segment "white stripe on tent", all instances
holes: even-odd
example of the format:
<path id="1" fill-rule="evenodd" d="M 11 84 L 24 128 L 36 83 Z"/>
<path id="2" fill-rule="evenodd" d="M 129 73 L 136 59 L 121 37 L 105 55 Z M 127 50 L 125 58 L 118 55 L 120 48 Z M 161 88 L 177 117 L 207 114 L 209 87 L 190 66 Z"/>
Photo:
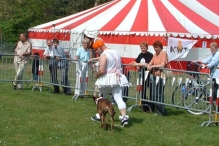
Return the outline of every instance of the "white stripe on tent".
<path id="1" fill-rule="evenodd" d="M 155 34 L 155 35 L 160 32 L 166 32 L 166 29 L 165 29 L 161 20 L 152 1 L 150 0 L 148 0 L 148 31 L 150 32 L 154 32 Z"/>
<path id="2" fill-rule="evenodd" d="M 79 33 L 83 31 L 85 29 L 89 31 L 90 30 L 95 30 L 99 31 L 98 30 L 102 28 L 100 27 L 107 23 L 119 12 L 118 9 L 118 8 L 117 9 L 114 14 L 113 16 L 112 13 L 112 9 L 115 7 L 110 7 L 110 8 L 93 17 L 93 18 L 88 19 L 87 21 L 79 25 L 72 30 L 72 33 Z M 105 15 L 106 15 L 110 17 L 112 18 L 110 20 L 109 18 L 107 19 Z M 122 4 L 122 5 L 120 9 L 119 7 L 120 10 L 122 7 L 122 6 L 126 6 Z M 105 20 L 102 20 L 100 19 L 105 18 Z M 120 5 L 116 5 L 116 7 L 118 6 Z M 92 27 L 95 26 L 95 28 Z"/>
<path id="3" fill-rule="evenodd" d="M 132 10 L 131 8 L 128 14 L 127 14 L 125 18 L 115 30 L 116 31 L 130 31 L 134 22 L 135 22 L 135 19 L 138 13 L 139 8 L 141 3 L 141 1 L 136 1 L 133 7 L 132 6 Z"/>
<path id="4" fill-rule="evenodd" d="M 110 8 L 105 11 L 103 16 L 96 21 L 96 23 L 94 23 L 90 26 L 87 27 L 86 30 L 99 30 L 109 22 L 126 6 L 129 1 L 125 0 L 127 1 L 122 1 L 119 3 Z M 98 23 L 99 22 L 101 23 Z"/>
<path id="5" fill-rule="evenodd" d="M 214 25 L 219 26 L 219 16 L 214 13 L 207 8 L 205 7 L 196 0 L 190 0 L 188 1 L 184 0 L 180 0 L 181 4 L 182 3 L 190 9 L 192 10 L 199 15 L 201 14 L 201 18 L 202 17 L 207 20 L 214 24 Z"/>
<path id="6" fill-rule="evenodd" d="M 183 25 L 183 26 L 188 32 L 193 33 L 199 32 L 201 34 L 209 34 L 206 32 L 191 21 L 184 15 L 172 5 L 169 1 L 165 0 L 160 1 L 164 4 L 169 11 L 176 19 L 179 23 Z"/>

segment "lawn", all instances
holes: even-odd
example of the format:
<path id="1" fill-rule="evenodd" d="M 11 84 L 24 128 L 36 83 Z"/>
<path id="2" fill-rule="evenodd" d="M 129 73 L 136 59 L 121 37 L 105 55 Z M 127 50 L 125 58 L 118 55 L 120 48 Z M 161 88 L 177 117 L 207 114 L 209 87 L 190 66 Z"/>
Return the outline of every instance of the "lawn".
<path id="1" fill-rule="evenodd" d="M 116 105 L 115 108 L 116 112 L 115 119 L 114 130 L 113 134 L 110 130 L 106 131 L 102 128 L 99 127 L 99 123 L 91 120 L 90 118 L 97 110 L 91 97 L 85 98 L 80 98 L 76 101 L 72 100 L 72 96 L 67 96 L 60 94 L 52 94 L 45 87 L 41 93 L 39 90 L 30 91 L 34 84 L 31 84 L 22 90 L 13 90 L 10 82 L 0 82 L 0 101 L 0 146 L 72 146 L 104 146 L 125 146 L 174 146 L 178 145 L 185 146 L 216 146 L 218 142 L 217 136 L 218 134 L 218 126 L 214 125 L 210 125 L 209 127 L 201 127 L 201 124 L 208 119 L 208 115 L 195 116 L 184 110 L 180 110 L 172 107 L 167 107 L 168 116 L 164 117 L 155 115 L 151 113 L 142 112 L 141 108 L 135 108 L 128 114 L 130 118 L 128 127 L 123 128 L 119 126 L 120 122 L 118 119 L 119 113 Z M 133 101 L 129 99 L 127 105 L 129 108 L 133 103 Z"/>

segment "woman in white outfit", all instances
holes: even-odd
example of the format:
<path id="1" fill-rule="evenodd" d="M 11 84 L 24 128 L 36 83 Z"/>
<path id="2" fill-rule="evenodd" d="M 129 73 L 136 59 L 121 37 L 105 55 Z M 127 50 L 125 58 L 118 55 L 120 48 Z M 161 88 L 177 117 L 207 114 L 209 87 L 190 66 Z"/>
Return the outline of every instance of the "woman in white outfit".
<path id="1" fill-rule="evenodd" d="M 77 79 L 75 87 L 76 87 L 74 94 L 75 97 L 81 95 L 85 95 L 86 83 L 86 74 L 88 70 L 88 61 L 90 58 L 90 53 L 88 49 L 88 48 L 90 45 L 90 40 L 88 38 L 84 38 L 82 41 L 82 47 L 78 48 L 76 52 L 76 56 L 75 56 L 74 60 L 77 60 L 78 62 L 77 70 L 76 71 L 77 75 Z"/>
<path id="2" fill-rule="evenodd" d="M 93 48 L 94 49 L 100 54 L 101 54 L 99 60 L 99 66 L 98 71 L 95 75 L 95 76 L 97 80 L 95 84 L 97 86 L 98 86 L 99 91 L 99 95 L 103 95 L 103 98 L 107 98 L 108 93 L 112 93 L 120 111 L 121 116 L 120 114 L 119 118 L 121 121 L 121 126 L 123 127 L 127 125 L 129 117 L 130 116 L 126 115 L 126 103 L 123 101 L 122 96 L 122 91 L 123 87 L 128 86 L 129 86 L 129 83 L 126 77 L 122 72 L 121 61 L 121 57 L 119 53 L 116 50 L 110 49 L 104 44 L 103 40 L 99 39 L 98 39 L 94 41 Z M 93 120 L 99 121 L 99 115 L 98 114 L 95 116 L 90 118 Z"/>

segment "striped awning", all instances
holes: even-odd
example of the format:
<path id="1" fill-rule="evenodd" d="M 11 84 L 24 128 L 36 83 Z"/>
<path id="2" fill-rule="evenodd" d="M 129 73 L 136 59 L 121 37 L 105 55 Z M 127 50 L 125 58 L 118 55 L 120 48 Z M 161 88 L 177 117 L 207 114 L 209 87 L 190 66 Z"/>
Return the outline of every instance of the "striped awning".
<path id="1" fill-rule="evenodd" d="M 215 38 L 219 38 L 219 0 L 115 0 L 98 6 L 75 14 L 53 21 L 30 28 L 29 27 L 29 31 L 42 32 L 49 32 L 72 33 L 81 33 L 85 30 L 90 31 L 98 31 L 98 33 L 102 35 L 106 34 L 123 35 L 128 35 L 133 34 L 137 35 L 158 36 L 162 36 L 166 35 L 169 36 L 192 37 L 209 38 L 213 37 Z"/>

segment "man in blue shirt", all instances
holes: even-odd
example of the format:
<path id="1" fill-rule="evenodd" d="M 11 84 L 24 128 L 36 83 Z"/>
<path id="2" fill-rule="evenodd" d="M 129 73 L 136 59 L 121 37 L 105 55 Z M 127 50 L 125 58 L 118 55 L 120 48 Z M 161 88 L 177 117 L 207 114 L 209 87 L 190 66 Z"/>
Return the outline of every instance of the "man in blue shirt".
<path id="1" fill-rule="evenodd" d="M 55 58 L 58 60 L 59 60 L 58 63 L 58 69 L 60 69 L 61 77 L 61 83 L 63 86 L 63 90 L 63 94 L 67 95 L 71 95 L 71 88 L 67 87 L 64 87 L 65 86 L 70 86 L 70 84 L 68 78 L 68 61 L 66 57 L 66 55 L 63 48 L 62 48 L 60 44 L 59 46 L 59 40 L 57 39 L 53 39 L 53 43 L 54 47 L 56 50 L 58 54 L 59 55 Z"/>

